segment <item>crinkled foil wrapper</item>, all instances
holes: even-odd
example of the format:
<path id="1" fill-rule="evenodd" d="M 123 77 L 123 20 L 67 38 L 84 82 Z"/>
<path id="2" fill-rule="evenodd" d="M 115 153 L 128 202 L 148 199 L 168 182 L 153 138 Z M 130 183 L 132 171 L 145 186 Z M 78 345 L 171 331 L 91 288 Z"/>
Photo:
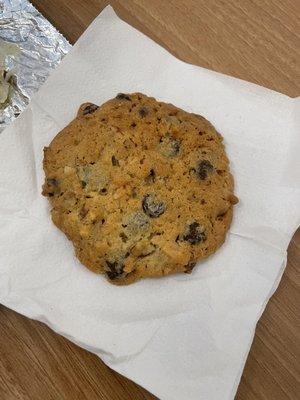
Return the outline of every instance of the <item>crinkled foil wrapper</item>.
<path id="1" fill-rule="evenodd" d="M 8 105 L 0 109 L 0 133 L 23 111 L 32 96 L 47 78 L 53 68 L 58 65 L 66 53 L 70 50 L 71 46 L 65 38 L 26 0 L 0 0 L 0 38 L 6 41 L 18 44 L 22 53 L 17 57 L 7 57 L 6 68 L 13 71 L 13 94 Z"/>

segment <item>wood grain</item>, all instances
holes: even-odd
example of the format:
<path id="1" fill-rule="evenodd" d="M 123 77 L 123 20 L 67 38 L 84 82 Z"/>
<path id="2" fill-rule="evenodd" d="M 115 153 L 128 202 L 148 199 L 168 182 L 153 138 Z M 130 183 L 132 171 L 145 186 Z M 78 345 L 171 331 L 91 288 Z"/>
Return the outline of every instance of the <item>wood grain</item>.
<path id="1" fill-rule="evenodd" d="M 293 97 L 300 96 L 300 2 L 296 0 L 148 0 L 120 0 L 111 2 L 120 16 L 183 60 L 250 81 L 284 93 Z M 48 400 L 93 399 L 108 400 L 151 400 L 153 396 L 140 387 L 109 369 L 96 357 L 54 333 L 43 324 L 25 318 L 0 305 L 0 400 Z M 300 230 L 297 231 L 288 249 L 288 264 L 279 288 L 269 303 L 258 325 L 255 337 L 235 400 L 295 400 L 299 398 L 300 388 L 300 280 L 299 276 L 300 254 Z M 73 43 L 108 2 L 100 0 L 33 0 L 33 4 Z"/>

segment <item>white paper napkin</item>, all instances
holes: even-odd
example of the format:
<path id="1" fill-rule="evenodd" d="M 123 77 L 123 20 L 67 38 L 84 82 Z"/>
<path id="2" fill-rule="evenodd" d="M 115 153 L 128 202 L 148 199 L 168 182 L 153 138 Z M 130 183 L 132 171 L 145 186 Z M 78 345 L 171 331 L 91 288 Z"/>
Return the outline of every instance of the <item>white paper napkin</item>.
<path id="1" fill-rule="evenodd" d="M 261 87 L 182 62 L 117 17 L 111 7 L 107 7 L 88 29 L 33 99 L 29 107 L 0 137 L 0 303 L 30 317 L 44 322 L 57 332 L 98 355 L 111 367 L 140 384 L 163 400 L 219 400 L 233 399 L 253 337 L 256 324 L 269 298 L 277 287 L 285 266 L 287 246 L 300 221 L 300 168 L 299 164 L 300 138 L 296 128 L 300 118 L 300 101 Z M 91 273 L 76 260 L 71 243 L 51 222 L 48 201 L 40 195 L 44 177 L 42 169 L 43 148 L 75 115 L 80 104 L 89 101 L 100 104 L 120 92 L 140 91 L 207 117 L 223 135 L 236 183 L 236 194 L 240 199 L 226 243 L 217 253 L 197 267 L 191 275 L 176 275 L 161 279 L 145 280 L 127 287 L 113 287 L 101 276 Z"/>

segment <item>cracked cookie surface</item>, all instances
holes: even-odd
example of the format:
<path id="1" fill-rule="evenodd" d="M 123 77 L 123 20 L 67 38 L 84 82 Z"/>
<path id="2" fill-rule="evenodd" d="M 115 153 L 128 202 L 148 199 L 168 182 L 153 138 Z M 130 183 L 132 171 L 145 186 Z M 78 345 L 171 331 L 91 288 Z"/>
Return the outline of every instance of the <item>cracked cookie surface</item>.
<path id="1" fill-rule="evenodd" d="M 233 181 L 221 136 L 209 122 L 199 115 L 188 113 L 170 104 L 159 102 L 140 93 L 128 94 L 122 93 L 100 106 L 88 102 L 80 107 L 77 117 L 55 137 L 49 146 L 44 149 L 44 161 L 45 181 L 42 194 L 49 198 L 53 222 L 73 242 L 78 259 L 87 267 L 97 273 L 104 273 L 110 282 L 117 284 L 127 284 L 146 277 L 157 277 L 177 272 L 191 272 L 197 262 L 215 252 L 223 243 L 232 218 L 233 205 L 238 201 L 233 192 Z"/>

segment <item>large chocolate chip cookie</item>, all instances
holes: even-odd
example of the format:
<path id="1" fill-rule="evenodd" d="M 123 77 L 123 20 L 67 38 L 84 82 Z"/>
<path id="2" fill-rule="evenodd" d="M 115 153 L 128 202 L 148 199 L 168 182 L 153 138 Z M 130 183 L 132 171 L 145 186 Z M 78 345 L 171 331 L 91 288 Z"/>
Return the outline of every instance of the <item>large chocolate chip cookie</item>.
<path id="1" fill-rule="evenodd" d="M 238 201 L 233 193 L 233 181 L 221 136 L 208 121 L 198 115 L 188 113 L 170 104 L 161 103 L 140 93 L 121 94 L 99 107 L 94 104 L 85 104 L 81 106 L 76 118 L 54 138 L 49 147 L 44 149 L 44 167 L 46 178 L 42 193 L 49 198 L 52 208 L 52 218 L 57 227 L 62 230 L 73 243 L 79 260 L 92 271 L 105 274 L 112 283 L 127 284 L 145 277 L 157 277 L 177 272 L 191 272 L 197 261 L 203 259 L 216 251 L 224 241 L 232 218 L 233 205 Z"/>

